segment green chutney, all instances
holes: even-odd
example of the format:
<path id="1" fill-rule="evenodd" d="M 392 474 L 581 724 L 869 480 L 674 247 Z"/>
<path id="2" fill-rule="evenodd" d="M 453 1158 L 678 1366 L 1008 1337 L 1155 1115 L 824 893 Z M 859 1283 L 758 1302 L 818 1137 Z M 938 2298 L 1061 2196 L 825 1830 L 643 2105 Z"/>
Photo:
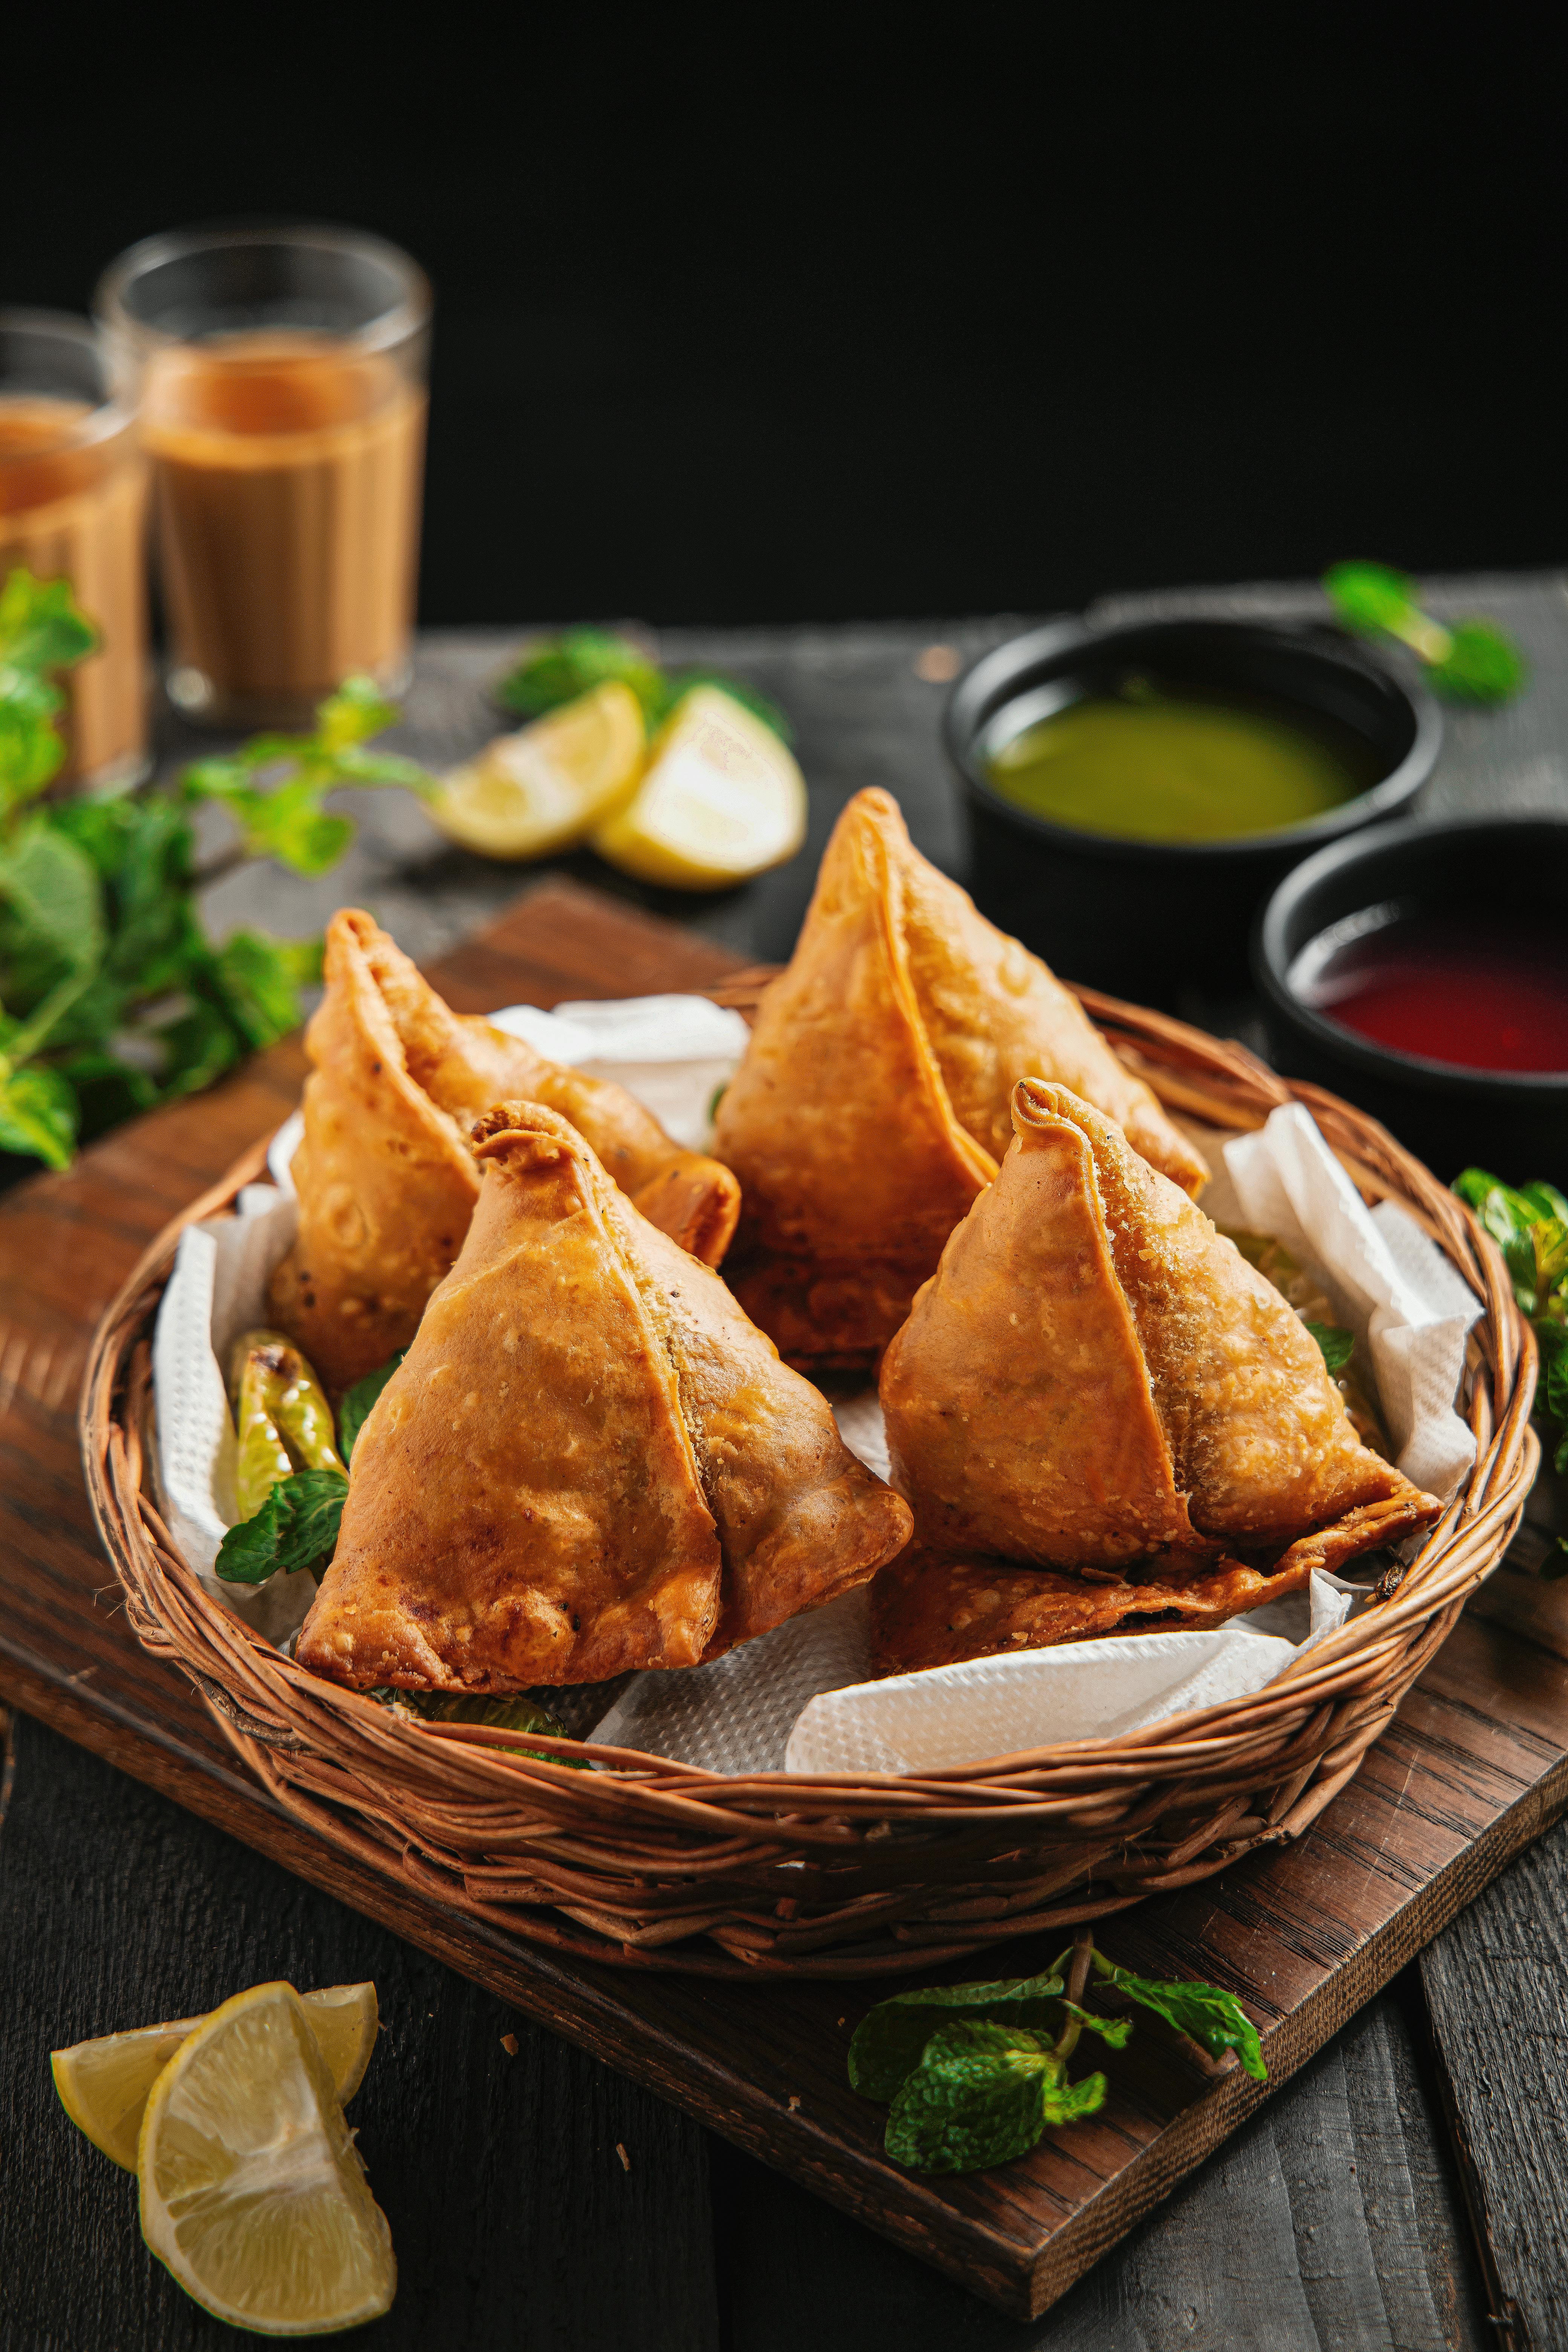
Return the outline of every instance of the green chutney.
<path id="1" fill-rule="evenodd" d="M 1270 832 L 1314 819 L 1372 788 L 1384 771 L 1372 746 L 1332 720 L 1289 719 L 1266 701 L 1223 701 L 1163 696 L 1137 680 L 1120 695 L 1080 699 L 1026 728 L 988 759 L 987 776 L 996 793 L 1038 817 L 1086 832 L 1156 842 L 1206 842 Z"/>

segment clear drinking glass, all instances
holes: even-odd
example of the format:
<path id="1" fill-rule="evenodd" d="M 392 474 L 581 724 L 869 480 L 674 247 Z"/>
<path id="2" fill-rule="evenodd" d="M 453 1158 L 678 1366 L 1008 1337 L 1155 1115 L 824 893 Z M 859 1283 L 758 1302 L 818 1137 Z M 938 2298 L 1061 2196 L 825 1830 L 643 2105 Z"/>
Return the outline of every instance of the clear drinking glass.
<path id="1" fill-rule="evenodd" d="M 412 640 L 422 484 L 431 299 L 424 272 L 395 247 L 360 232 L 302 226 L 188 231 L 147 239 L 116 260 L 100 283 L 93 307 L 119 376 L 137 389 L 153 484 L 171 699 L 190 717 L 229 728 L 297 724 L 350 672 L 368 673 L 392 692 L 406 681 Z"/>
<path id="2" fill-rule="evenodd" d="M 65 577 L 100 634 L 100 648 L 61 680 L 68 693 L 66 779 L 110 787 L 133 782 L 147 771 L 146 477 L 132 406 L 112 394 L 106 361 L 87 321 L 52 311 L 0 310 L 0 585 L 18 566 L 45 580 Z"/>

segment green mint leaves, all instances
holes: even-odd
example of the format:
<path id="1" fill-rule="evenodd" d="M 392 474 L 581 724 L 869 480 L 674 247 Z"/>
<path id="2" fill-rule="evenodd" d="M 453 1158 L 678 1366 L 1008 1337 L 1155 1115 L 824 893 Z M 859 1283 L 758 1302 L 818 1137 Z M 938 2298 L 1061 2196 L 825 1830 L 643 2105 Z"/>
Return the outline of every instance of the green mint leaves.
<path id="1" fill-rule="evenodd" d="M 346 786 L 397 784 L 420 792 L 430 790 L 430 780 L 416 764 L 400 757 L 369 752 L 363 747 L 369 739 L 395 722 L 399 714 L 367 677 L 352 677 L 318 709 L 316 730 L 309 735 L 261 734 L 231 753 L 195 762 L 185 770 L 181 788 L 186 800 L 216 800 L 226 808 L 237 824 L 246 856 L 271 856 L 304 876 L 318 877 L 337 862 L 353 837 L 353 821 L 321 806 L 326 793 Z"/>
<path id="2" fill-rule="evenodd" d="M 350 1462 L 358 1435 L 371 1410 L 402 1362 L 406 1350 L 401 1350 L 376 1370 L 364 1376 L 345 1392 L 338 1416 L 340 1448 L 344 1463 Z"/>
<path id="3" fill-rule="evenodd" d="M 1068 2085 L 1064 2063 L 1047 2036 L 1027 2030 L 975 2020 L 942 2027 L 929 2040 L 918 2066 L 905 2078 L 892 2103 L 884 2142 L 889 2156 L 912 2170 L 930 2173 L 973 2171 L 1008 2162 L 1035 2147 L 1047 2125 L 1066 2125 L 1100 2107 L 1106 2095 L 1105 2075 L 1097 2073 Z"/>
<path id="4" fill-rule="evenodd" d="M 788 720 L 775 704 L 752 686 L 720 672 L 696 668 L 667 673 L 637 644 L 612 633 L 584 627 L 534 643 L 494 691 L 503 708 L 526 721 L 536 718 L 611 680 L 627 685 L 642 707 L 646 730 L 651 738 L 684 695 L 699 685 L 713 685 L 749 710 L 789 746 L 795 740 Z"/>
<path id="5" fill-rule="evenodd" d="M 425 1721 L 474 1725 L 559 1738 L 569 1737 L 557 1718 L 528 1694 L 486 1696 L 405 1690 L 378 1685 L 367 1695 L 398 1712 L 413 1715 Z M 519 1751 L 535 1759 L 583 1771 L 594 1769 L 584 1761 L 525 1748 L 519 1743 Z"/>
<path id="6" fill-rule="evenodd" d="M 341 1474 L 328 1469 L 306 1469 L 279 1481 L 256 1516 L 228 1529 L 217 1554 L 215 1572 L 227 1581 L 257 1585 L 279 1570 L 322 1570 L 330 1560 L 335 1547 L 349 1480 Z"/>
<path id="7" fill-rule="evenodd" d="M 431 781 L 413 763 L 367 748 L 399 715 L 368 678 L 352 677 L 320 707 L 313 734 L 258 736 L 231 754 L 195 762 L 175 789 L 40 801 L 65 756 L 56 720 L 66 704 L 57 676 L 95 648 L 97 635 L 63 581 L 41 582 L 19 569 L 0 588 L 0 1152 L 64 1168 L 79 1142 L 157 1103 L 196 1091 L 300 1024 L 301 990 L 320 978 L 320 942 L 289 942 L 244 929 L 216 949 L 206 939 L 195 908 L 195 874 L 190 803 L 220 801 L 236 819 L 241 844 L 229 863 L 265 854 L 313 876 L 333 864 L 353 835 L 350 819 L 322 807 L 324 794 L 342 786 L 394 783 L 427 791 Z"/>
<path id="8" fill-rule="evenodd" d="M 53 722 L 65 705 L 65 696 L 53 680 L 53 674 L 76 664 L 97 647 L 97 632 L 75 604 L 67 581 L 40 582 L 24 568 L 12 571 L 0 592 L 0 822 L 46 788 L 64 761 L 65 746 Z"/>
<path id="9" fill-rule="evenodd" d="M 984 2020 L 1010 2027 L 1059 2027 L 1064 1979 L 1054 1974 L 1033 1978 L 924 1989 L 896 1995 L 872 2008 L 852 2037 L 847 2062 L 850 2085 L 870 2099 L 891 2101 L 906 2076 L 917 2066 L 931 2033 L 952 2022 Z"/>
<path id="10" fill-rule="evenodd" d="M 1320 1349 L 1326 1367 L 1331 1374 L 1336 1373 L 1348 1364 L 1354 1353 L 1355 1340 L 1353 1333 L 1337 1325 L 1308 1320 L 1305 1327 Z"/>
<path id="11" fill-rule="evenodd" d="M 1234 2049 L 1243 2069 L 1259 2083 L 1268 2077 L 1258 2032 L 1234 1995 L 1211 1985 L 1196 1981 L 1164 1982 L 1142 1979 L 1107 1962 L 1098 1952 L 1095 1957 L 1096 1972 L 1108 1986 L 1140 2006 L 1151 2010 L 1215 2059 Z"/>
<path id="12" fill-rule="evenodd" d="M 1069 2082 L 1067 2066 L 1086 2031 L 1115 2051 L 1124 2048 L 1134 2028 L 1131 2016 L 1092 2011 L 1067 1994 L 1064 1965 L 1072 1958 L 1074 1990 L 1090 1975 L 1122 2003 L 1144 2007 L 1216 2059 L 1231 2050 L 1253 2080 L 1267 2079 L 1259 2036 L 1235 1995 L 1205 1982 L 1148 1980 L 1113 1965 L 1080 1933 L 1079 1945 L 1042 1974 L 1026 1978 L 922 1989 L 896 1995 L 873 2006 L 856 2030 L 847 2056 L 849 2084 L 862 2095 L 890 2105 L 884 2144 L 893 2160 L 921 2172 L 964 2172 L 1005 2163 L 1033 2148 L 1047 2127 L 1068 2125 L 1097 2111 L 1107 2098 L 1106 2076 L 1097 2072 Z"/>
<path id="13" fill-rule="evenodd" d="M 1525 685 L 1529 670 L 1518 647 L 1496 625 L 1481 617 L 1443 625 L 1419 608 L 1415 583 L 1405 575 L 1383 565 L 1354 561 L 1334 566 L 1323 577 L 1322 584 L 1342 620 L 1353 631 L 1391 635 L 1405 645 L 1426 664 L 1434 687 L 1447 698 L 1491 706 L 1510 699 Z"/>
<path id="14" fill-rule="evenodd" d="M 1541 1358 L 1542 1378 L 1536 1402 L 1536 1416 L 1545 1423 L 1557 1473 L 1568 1475 L 1568 1197 L 1542 1179 L 1514 1188 L 1483 1169 L 1470 1167 L 1455 1180 L 1451 1190 L 1468 1205 L 1501 1251 L 1520 1309 L 1531 1322 Z M 1561 1539 L 1564 1559 L 1555 1572 L 1568 1575 L 1568 1539 Z"/>

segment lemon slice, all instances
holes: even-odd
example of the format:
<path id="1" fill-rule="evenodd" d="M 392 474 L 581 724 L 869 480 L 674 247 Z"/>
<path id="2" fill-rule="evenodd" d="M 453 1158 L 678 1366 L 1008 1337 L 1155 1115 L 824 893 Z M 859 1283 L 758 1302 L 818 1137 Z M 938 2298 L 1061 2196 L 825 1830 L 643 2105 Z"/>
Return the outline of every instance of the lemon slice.
<path id="1" fill-rule="evenodd" d="M 263 2334 L 292 2336 L 335 2332 L 384 2314 L 395 2297 L 396 2274 L 388 2226 L 370 2190 L 325 2060 L 298 1994 L 285 1982 L 254 1987 L 220 2006 L 184 2041 L 155 2082 L 143 2116 L 139 2150 L 142 2227 L 147 2244 L 185 2290 L 218 2319 Z"/>
<path id="2" fill-rule="evenodd" d="M 51 2053 L 51 2069 L 57 2091 L 70 2118 L 103 2153 L 129 2170 L 136 2169 L 139 2136 L 147 2098 L 158 2075 L 182 2044 L 205 2020 L 198 2016 L 97 2038 Z M 374 1984 L 360 1983 L 326 1989 L 302 1995 L 304 2010 L 331 2073 L 339 2103 L 345 2105 L 362 2084 L 378 2031 L 378 2012 Z"/>
<path id="3" fill-rule="evenodd" d="M 497 739 L 473 760 L 454 771 L 426 805 L 437 824 L 462 845 L 496 859 L 522 860 L 541 857 L 575 843 L 620 800 L 632 794 L 647 756 L 641 707 L 629 687 L 612 679 L 513 734 Z"/>
<path id="4" fill-rule="evenodd" d="M 631 799 L 598 824 L 592 836 L 594 848 L 617 867 L 645 881 L 690 889 L 716 889 L 738 883 L 784 861 L 799 849 L 805 836 L 807 807 L 805 782 L 793 756 L 771 729 L 718 688 L 700 685 L 683 697 L 652 747 L 647 772 Z"/>

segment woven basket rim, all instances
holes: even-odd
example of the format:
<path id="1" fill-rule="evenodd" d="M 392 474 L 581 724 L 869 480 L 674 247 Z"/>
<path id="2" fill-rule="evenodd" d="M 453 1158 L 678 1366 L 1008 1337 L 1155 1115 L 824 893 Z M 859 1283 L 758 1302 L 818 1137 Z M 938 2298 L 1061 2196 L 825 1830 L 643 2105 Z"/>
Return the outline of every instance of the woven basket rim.
<path id="1" fill-rule="evenodd" d="M 1085 1008 L 1170 1108 L 1237 1131 L 1258 1127 L 1279 1102 L 1303 1101 L 1364 1196 L 1394 1198 L 1411 1211 L 1483 1301 L 1465 1375 L 1477 1462 L 1394 1590 L 1256 1693 L 1109 1738 L 1060 1742 L 916 1774 L 722 1774 L 631 1749 L 531 1735 L 526 1755 L 503 1730 L 416 1721 L 304 1670 L 211 1599 L 176 1548 L 149 1492 L 150 1330 L 183 1229 L 222 1210 L 263 1170 L 270 1137 L 260 1139 L 157 1235 L 98 1325 L 82 1395 L 79 1435 L 91 1504 L 139 1640 L 182 1666 L 234 1746 L 275 1797 L 328 1837 L 489 1922 L 593 1957 L 712 1973 L 877 1973 L 929 1963 L 993 1937 L 942 1945 L 940 1926 L 904 1922 L 889 1932 L 918 1937 L 912 1950 L 810 1954 L 810 1935 L 781 1932 L 782 1959 L 743 1902 L 705 1926 L 700 1901 L 673 1937 L 657 1919 L 617 1939 L 624 1918 L 702 1883 L 851 1855 L 867 1880 L 932 1892 L 932 1877 L 1029 1842 L 1031 1852 L 1092 1843 L 1101 1815 L 1126 1846 L 1209 1804 L 1216 1811 L 1196 1853 L 1146 1873 L 1145 1891 L 1204 1874 L 1238 1850 L 1221 1834 L 1228 1822 L 1246 1829 L 1238 1848 L 1300 1831 L 1348 1777 L 1517 1527 L 1540 1453 L 1529 1419 L 1536 1374 L 1533 1334 L 1518 1309 L 1500 1255 L 1470 1211 L 1373 1121 L 1321 1089 L 1280 1079 L 1248 1052 L 1168 1017 L 1079 989 Z M 570 1848 L 560 1876 L 605 1885 L 603 1901 L 549 1901 L 550 1871 Z M 1278 1778 L 1291 1800 L 1261 1831 L 1246 1790 Z M 773 973 L 759 968 L 708 993 L 746 1009 Z M 533 1889 L 512 1913 L 484 1891 L 510 1874 Z M 878 1899 L 873 1888 L 839 1906 L 839 1927 Z M 1136 1892 L 1096 1899 L 1089 1916 L 1142 1898 Z"/>

